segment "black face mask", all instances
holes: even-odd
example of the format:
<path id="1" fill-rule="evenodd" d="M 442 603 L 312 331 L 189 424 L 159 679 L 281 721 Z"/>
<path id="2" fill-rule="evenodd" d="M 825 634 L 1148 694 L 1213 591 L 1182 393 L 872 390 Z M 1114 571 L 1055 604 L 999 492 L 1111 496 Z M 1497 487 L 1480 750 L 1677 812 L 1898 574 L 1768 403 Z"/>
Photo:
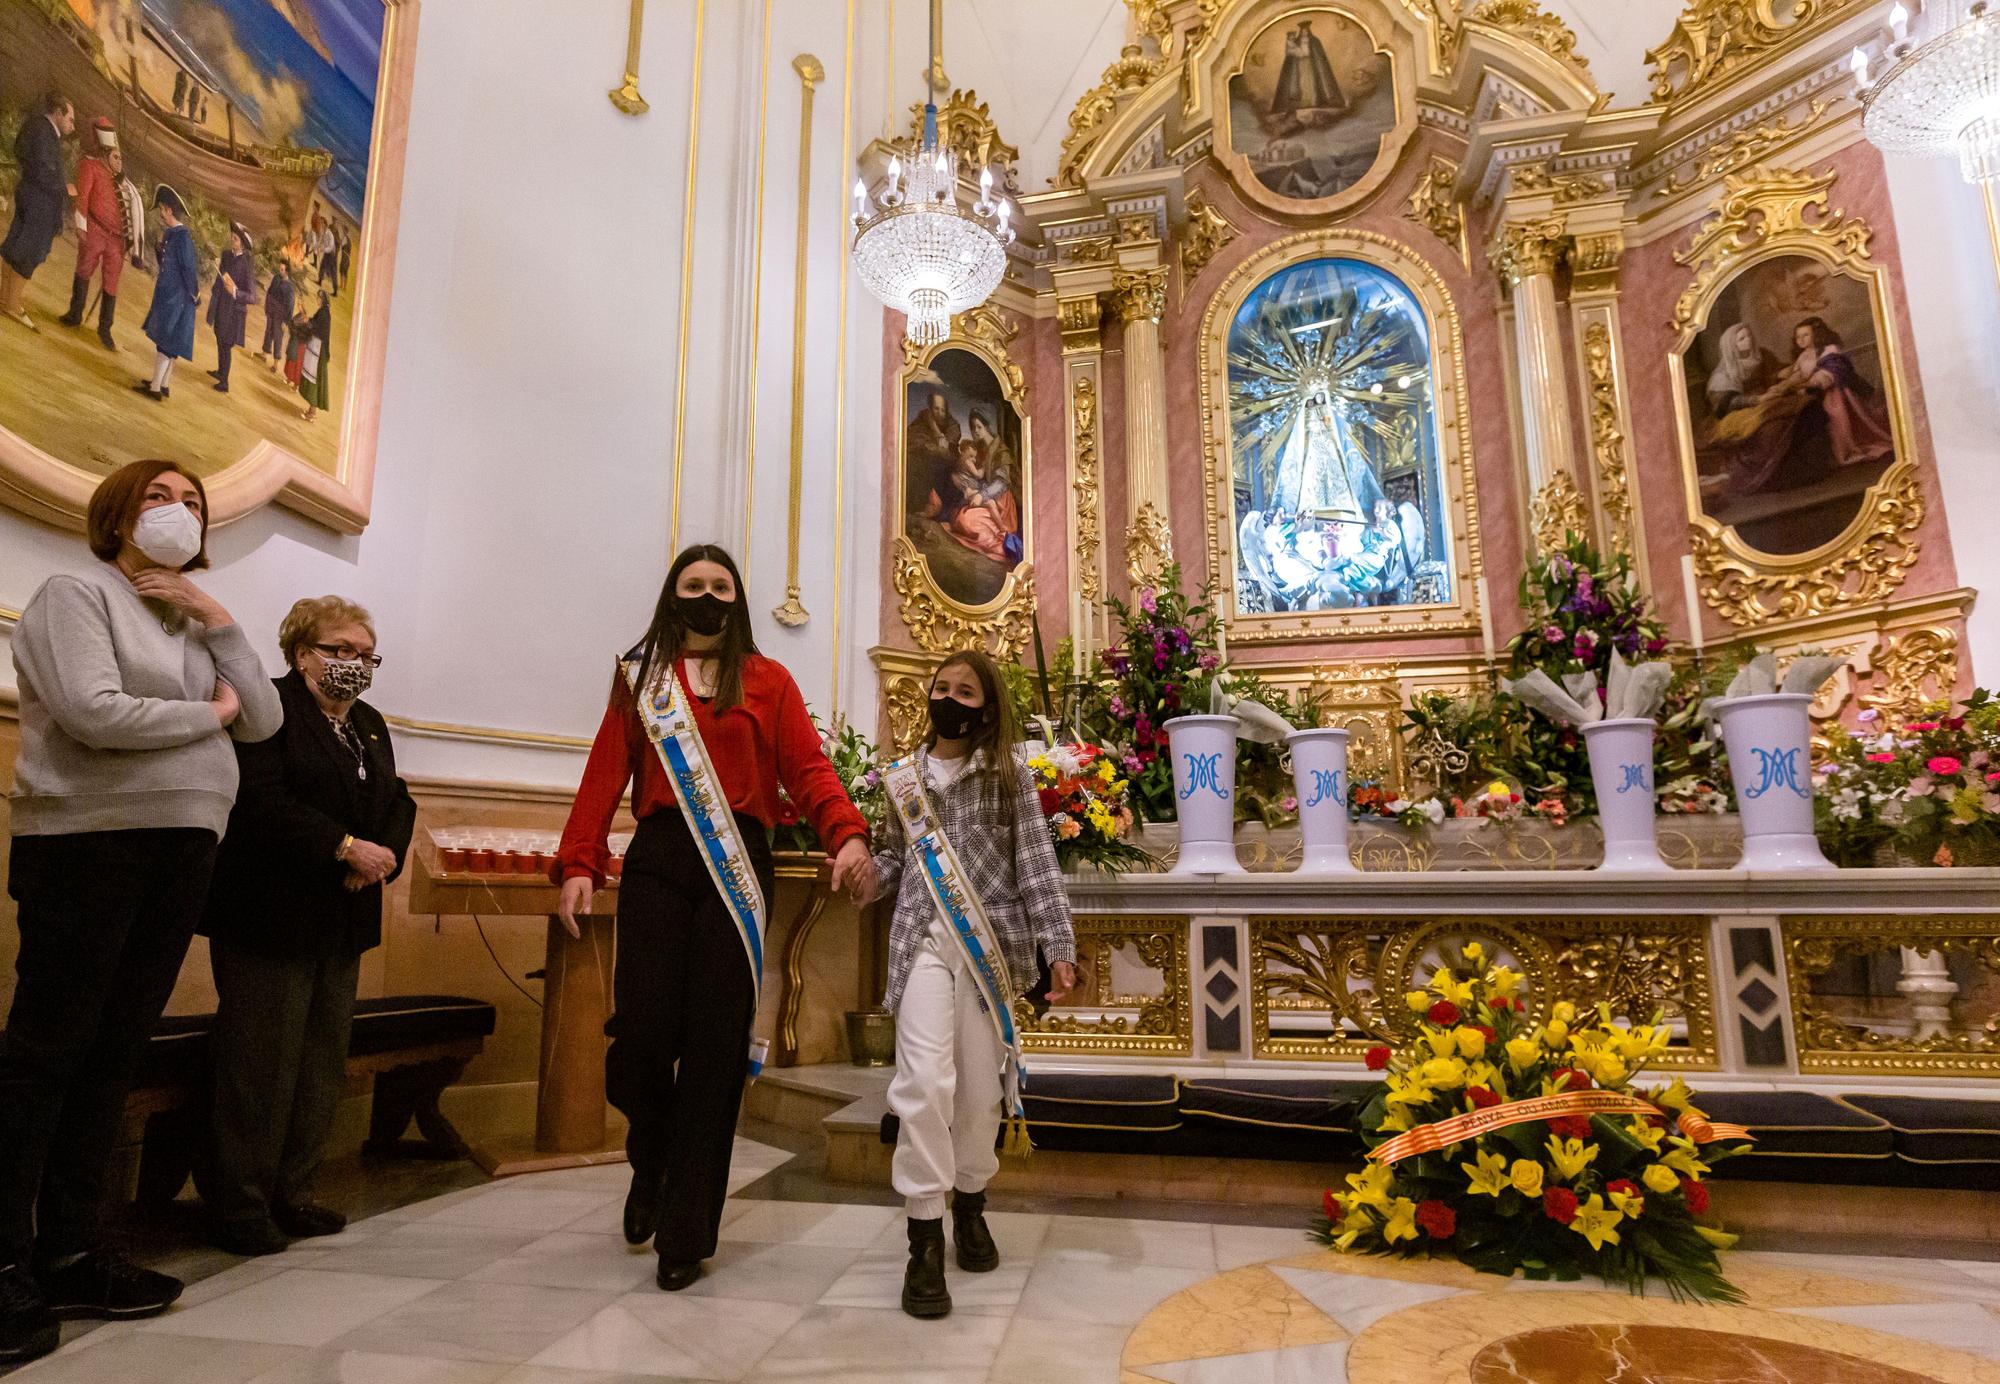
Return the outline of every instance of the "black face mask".
<path id="1" fill-rule="evenodd" d="M 985 719 L 985 708 L 969 706 L 951 697 L 933 696 L 928 701 L 929 719 L 939 738 L 956 741 L 964 738 Z"/>
<path id="2" fill-rule="evenodd" d="M 733 601 L 726 601 L 710 592 L 694 597 L 675 595 L 675 608 L 682 622 L 692 632 L 705 636 L 717 635 L 724 629 Z"/>

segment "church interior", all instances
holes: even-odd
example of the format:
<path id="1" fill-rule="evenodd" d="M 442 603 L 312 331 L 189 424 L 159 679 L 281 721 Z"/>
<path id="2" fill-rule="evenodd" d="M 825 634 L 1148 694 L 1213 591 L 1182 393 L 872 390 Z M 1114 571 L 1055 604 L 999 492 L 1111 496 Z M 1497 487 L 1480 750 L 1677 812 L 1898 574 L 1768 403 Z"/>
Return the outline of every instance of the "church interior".
<path id="1" fill-rule="evenodd" d="M 2000 8 L 1959 0 L 0 0 L 0 779 L 10 784 L 0 920 L 0 1372 L 40 1384 L 584 1384 L 683 1380 L 1067 1384 L 1993 1384 L 2000 1381 L 2000 697 L 2000 555 L 1973 532 L 2000 494 Z"/>

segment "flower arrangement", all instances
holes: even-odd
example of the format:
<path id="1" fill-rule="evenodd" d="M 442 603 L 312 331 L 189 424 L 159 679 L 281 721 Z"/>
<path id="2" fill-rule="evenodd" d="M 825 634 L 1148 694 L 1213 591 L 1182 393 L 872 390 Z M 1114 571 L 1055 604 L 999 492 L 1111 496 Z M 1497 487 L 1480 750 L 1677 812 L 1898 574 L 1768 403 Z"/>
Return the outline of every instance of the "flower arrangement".
<path id="1" fill-rule="evenodd" d="M 1571 1281 L 1589 1272 L 1640 1291 L 1648 1279 L 1659 1279 L 1674 1296 L 1737 1302 L 1742 1296 L 1723 1276 L 1716 1254 L 1735 1239 L 1706 1223 L 1709 1167 L 1741 1148 L 1742 1130 L 1708 1124 L 1679 1078 L 1662 1090 L 1637 1093 L 1633 1080 L 1669 1042 L 1663 1026 L 1615 1024 L 1605 1004 L 1587 1021 L 1570 1002 L 1554 1004 L 1546 1024 L 1530 1021 L 1523 1001 L 1524 977 L 1504 965 L 1490 965 L 1476 941 L 1405 1000 L 1419 1019 L 1418 1036 L 1398 1049 L 1371 1048 L 1366 1065 L 1387 1072 L 1382 1090 L 1364 1107 L 1358 1123 L 1370 1157 L 1364 1169 L 1324 1195 L 1313 1237 L 1342 1251 L 1449 1255 L 1482 1272 Z"/>
<path id="2" fill-rule="evenodd" d="M 820 745 L 872 834 L 879 833 L 889 808 L 876 745 L 850 724 L 838 720 L 830 730 L 814 712 L 813 721 L 820 737 Z M 773 850 L 811 852 L 823 849 L 815 831 L 780 787 L 779 818 L 773 833 Z"/>
<path id="3" fill-rule="evenodd" d="M 1175 820 L 1173 788 L 1164 722 L 1177 716 L 1207 711 L 1214 671 L 1220 663 L 1215 650 L 1215 618 L 1212 606 L 1181 594 L 1179 567 L 1170 565 L 1158 587 L 1140 588 L 1130 606 L 1114 597 L 1107 600 L 1120 628 L 1119 642 L 1105 651 L 1104 660 L 1110 676 L 1108 686 L 1098 686 L 1085 723 L 1108 732 L 1098 738 L 1119 743 L 1120 765 L 1128 777 L 1132 809 L 1142 821 Z"/>
<path id="4" fill-rule="evenodd" d="M 1127 799 L 1128 782 L 1113 757 L 1095 745 L 1083 743 L 1060 744 L 1028 760 L 1060 865 L 1067 869 L 1083 861 L 1111 870 L 1148 864 L 1150 857 L 1129 840 L 1135 820 Z"/>
<path id="5" fill-rule="evenodd" d="M 1862 711 L 1858 728 L 1834 740 L 1828 751 L 1816 799 L 1819 835 L 1838 864 L 1867 864 L 1885 846 L 1904 859 L 1941 865 L 1991 859 L 2000 847 L 2000 701 L 1981 688 L 1957 708 L 1936 703 L 1918 719 L 1897 725 L 1886 724 L 1878 711 Z"/>

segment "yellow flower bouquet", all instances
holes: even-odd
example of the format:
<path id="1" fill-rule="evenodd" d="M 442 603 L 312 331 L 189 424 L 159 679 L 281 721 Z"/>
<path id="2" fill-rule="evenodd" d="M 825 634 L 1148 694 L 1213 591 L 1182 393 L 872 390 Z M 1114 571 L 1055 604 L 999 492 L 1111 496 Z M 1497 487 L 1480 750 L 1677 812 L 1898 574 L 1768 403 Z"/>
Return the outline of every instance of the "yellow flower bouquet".
<path id="1" fill-rule="evenodd" d="M 1675 1297 L 1732 1302 L 1742 1297 L 1722 1274 L 1718 1256 L 1735 1238 L 1708 1224 L 1710 1167 L 1745 1147 L 1746 1131 L 1707 1120 L 1680 1079 L 1659 1090 L 1640 1091 L 1633 1081 L 1670 1041 L 1664 1026 L 1615 1023 L 1608 1004 L 1587 1015 L 1570 1002 L 1555 1003 L 1544 1023 L 1528 1019 L 1521 974 L 1488 961 L 1480 943 L 1470 943 L 1458 964 L 1437 969 L 1427 988 L 1404 996 L 1418 1020 L 1418 1036 L 1398 1049 L 1380 1046 L 1368 1053 L 1369 1067 L 1386 1072 L 1383 1088 L 1363 1109 L 1358 1124 L 1369 1153 L 1364 1169 L 1325 1194 L 1313 1237 L 1346 1253 L 1449 1254 L 1481 1272 L 1570 1281 L 1590 1272 L 1637 1292 L 1656 1279 Z"/>

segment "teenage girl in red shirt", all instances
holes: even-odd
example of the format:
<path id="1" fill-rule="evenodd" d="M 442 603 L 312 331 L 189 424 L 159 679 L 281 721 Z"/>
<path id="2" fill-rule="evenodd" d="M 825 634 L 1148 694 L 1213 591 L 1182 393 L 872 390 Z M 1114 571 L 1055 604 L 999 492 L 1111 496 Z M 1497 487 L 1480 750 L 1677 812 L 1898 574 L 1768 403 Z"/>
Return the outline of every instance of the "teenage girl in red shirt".
<path id="1" fill-rule="evenodd" d="M 631 1244 L 655 1238 L 661 1288 L 674 1292 L 692 1284 L 716 1248 L 754 1013 L 752 977 L 741 936 L 708 872 L 621 669 L 592 749 L 558 855 L 562 919 L 573 935 L 606 876 L 608 830 L 630 783 L 638 826 L 621 875 L 607 1095 L 631 1122 L 626 1147 L 633 1174 L 623 1227 Z M 876 886 L 864 822 L 826 757 L 797 686 L 781 664 L 757 654 L 737 565 L 716 545 L 694 545 L 672 563 L 649 630 L 634 652 L 643 689 L 670 675 L 680 680 L 767 904 L 774 891 L 769 841 L 781 783 L 833 857 L 833 885 L 866 899 Z"/>

